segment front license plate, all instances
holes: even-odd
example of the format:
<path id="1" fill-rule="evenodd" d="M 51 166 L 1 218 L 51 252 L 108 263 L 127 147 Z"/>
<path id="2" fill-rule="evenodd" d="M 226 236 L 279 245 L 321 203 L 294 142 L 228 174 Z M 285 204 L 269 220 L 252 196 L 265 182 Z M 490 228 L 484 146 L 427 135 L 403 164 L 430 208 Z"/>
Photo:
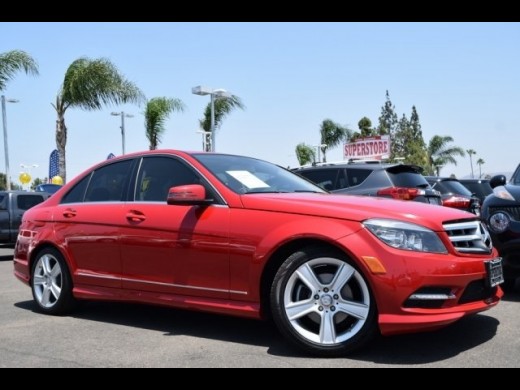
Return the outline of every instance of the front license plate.
<path id="1" fill-rule="evenodd" d="M 488 285 L 492 288 L 504 283 L 504 279 L 502 263 L 502 259 L 500 258 L 491 261 L 485 262 L 486 269 L 487 273 L 487 279 Z"/>

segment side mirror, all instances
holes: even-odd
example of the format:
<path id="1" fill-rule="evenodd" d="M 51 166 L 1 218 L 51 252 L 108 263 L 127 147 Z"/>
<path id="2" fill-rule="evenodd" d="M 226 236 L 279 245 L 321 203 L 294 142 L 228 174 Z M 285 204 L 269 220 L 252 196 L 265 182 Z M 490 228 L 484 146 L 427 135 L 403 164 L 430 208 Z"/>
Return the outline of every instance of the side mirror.
<path id="1" fill-rule="evenodd" d="M 168 205 L 181 205 L 185 206 L 204 205 L 209 205 L 214 201 L 211 199 L 206 199 L 206 191 L 204 187 L 200 185 L 186 185 L 184 186 L 174 187 L 169 190 L 169 192 L 167 201 Z"/>
<path id="2" fill-rule="evenodd" d="M 497 175 L 499 176 L 494 176 L 490 181 L 490 185 L 493 189 L 500 186 L 504 186 L 507 184 L 507 180 L 506 176 L 502 175 Z"/>

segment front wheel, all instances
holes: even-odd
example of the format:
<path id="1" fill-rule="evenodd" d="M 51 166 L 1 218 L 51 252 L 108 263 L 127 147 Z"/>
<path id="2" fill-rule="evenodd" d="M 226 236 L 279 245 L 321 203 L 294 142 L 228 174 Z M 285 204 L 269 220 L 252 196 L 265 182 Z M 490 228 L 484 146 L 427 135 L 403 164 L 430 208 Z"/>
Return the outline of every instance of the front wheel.
<path id="1" fill-rule="evenodd" d="M 342 255 L 335 251 L 317 248 L 306 248 L 288 258 L 276 274 L 271 291 L 271 305 L 275 322 L 283 334 L 299 347 L 315 355 L 331 357 L 344 355 L 358 349 L 372 339 L 377 333 L 377 309 L 368 284 L 363 275 L 352 262 Z"/>
<path id="2" fill-rule="evenodd" d="M 72 282 L 67 265 L 61 254 L 56 249 L 45 249 L 38 254 L 33 266 L 31 282 L 33 297 L 40 311 L 47 314 L 56 315 L 64 314 L 74 306 L 75 301 L 72 294 Z"/>

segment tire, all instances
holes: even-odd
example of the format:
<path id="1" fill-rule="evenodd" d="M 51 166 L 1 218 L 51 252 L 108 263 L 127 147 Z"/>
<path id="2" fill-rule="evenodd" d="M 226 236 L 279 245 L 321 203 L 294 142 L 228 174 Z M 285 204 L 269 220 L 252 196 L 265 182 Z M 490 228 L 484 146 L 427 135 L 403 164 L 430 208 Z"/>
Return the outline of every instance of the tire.
<path id="1" fill-rule="evenodd" d="M 274 321 L 283 335 L 299 348 L 313 355 L 328 357 L 344 356 L 367 344 L 378 334 L 377 309 L 375 301 L 365 277 L 347 257 L 337 251 L 316 247 L 308 247 L 290 256 L 282 265 L 275 276 L 271 291 L 271 308 Z"/>
<path id="2" fill-rule="evenodd" d="M 501 286 L 502 290 L 506 293 L 510 293 L 514 292 L 516 284 L 516 279 L 513 278 L 513 279 L 506 278 L 504 283 Z"/>
<path id="3" fill-rule="evenodd" d="M 31 276 L 31 287 L 34 299 L 40 312 L 51 315 L 62 315 L 68 313 L 75 305 L 75 300 L 72 293 L 72 282 L 69 269 L 62 255 L 57 250 L 49 248 L 41 251 L 37 256 L 33 264 Z"/>

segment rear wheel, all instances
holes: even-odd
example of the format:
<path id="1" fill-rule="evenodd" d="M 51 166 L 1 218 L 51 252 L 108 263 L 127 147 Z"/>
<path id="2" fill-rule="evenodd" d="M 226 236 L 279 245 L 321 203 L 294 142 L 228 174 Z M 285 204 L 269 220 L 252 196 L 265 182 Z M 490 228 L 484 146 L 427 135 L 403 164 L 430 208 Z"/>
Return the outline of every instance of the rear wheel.
<path id="1" fill-rule="evenodd" d="M 364 345 L 377 334 L 377 315 L 376 305 L 365 277 L 349 260 L 336 251 L 317 248 L 306 248 L 288 258 L 275 277 L 271 293 L 271 305 L 275 322 L 283 334 L 299 347 L 313 354 L 323 356 L 334 356 L 345 355 Z"/>
<path id="2" fill-rule="evenodd" d="M 40 311 L 47 314 L 56 315 L 64 314 L 74 306 L 75 301 L 72 294 L 72 283 L 68 267 L 62 255 L 56 249 L 45 249 L 38 254 L 33 266 L 31 281 L 33 297 Z"/>

